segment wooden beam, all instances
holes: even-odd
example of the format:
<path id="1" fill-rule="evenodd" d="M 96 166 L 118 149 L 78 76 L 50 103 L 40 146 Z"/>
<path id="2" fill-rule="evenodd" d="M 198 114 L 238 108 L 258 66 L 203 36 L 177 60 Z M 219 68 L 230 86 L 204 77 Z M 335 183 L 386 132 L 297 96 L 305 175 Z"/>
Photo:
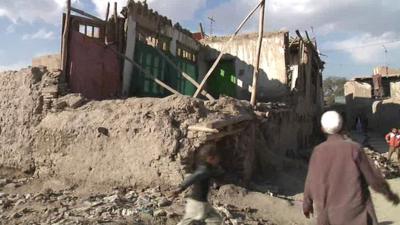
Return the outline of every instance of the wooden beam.
<path id="1" fill-rule="evenodd" d="M 300 39 L 300 40 L 304 42 L 304 40 L 299 30 L 297 30 L 295 31 L 297 35 Z"/>
<path id="2" fill-rule="evenodd" d="M 306 36 L 309 42 L 312 43 L 312 41 L 307 31 L 305 31 Z"/>
<path id="3" fill-rule="evenodd" d="M 114 2 L 114 14 L 115 30 L 115 37 L 114 42 L 118 44 L 117 45 L 118 52 L 120 48 L 119 47 L 120 43 L 119 42 L 119 28 L 118 15 L 117 11 L 118 3 L 116 2 Z"/>
<path id="4" fill-rule="evenodd" d="M 107 7 L 105 21 L 108 22 L 110 9 L 110 2 L 107 3 Z"/>
<path id="5" fill-rule="evenodd" d="M 210 129 L 217 129 L 219 130 L 232 125 L 238 124 L 245 121 L 249 121 L 253 120 L 253 117 L 249 116 L 236 116 L 236 117 L 224 119 L 216 120 L 205 124 L 205 128 L 206 127 Z"/>
<path id="6" fill-rule="evenodd" d="M 217 66 L 221 59 L 224 54 L 225 48 L 231 43 L 234 38 L 245 24 L 251 17 L 260 6 L 261 4 L 260 2 L 247 16 L 241 23 L 238 27 L 234 34 L 232 34 L 229 40 L 225 44 L 222 48 L 220 53 L 216 60 L 212 66 L 206 74 L 203 79 L 193 97 L 197 98 L 200 93 L 203 89 L 208 79 Z"/>
<path id="7" fill-rule="evenodd" d="M 64 24 L 64 30 L 62 40 L 61 56 L 62 64 L 61 68 L 65 75 L 66 77 L 67 67 L 68 49 L 69 32 L 70 26 L 71 7 L 71 0 L 66 0 L 66 14 Z"/>
<path id="8" fill-rule="evenodd" d="M 127 61 L 131 63 L 136 67 L 148 77 L 154 80 L 154 82 L 174 94 L 181 95 L 181 93 L 180 93 L 171 87 L 160 80 L 155 77 L 157 76 L 155 76 L 146 70 L 144 69 L 137 63 L 132 59 L 129 57 L 119 52 L 113 48 L 110 48 L 112 51 L 120 57 L 124 58 Z"/>
<path id="9" fill-rule="evenodd" d="M 175 69 L 186 79 L 191 83 L 197 88 L 200 86 L 192 77 L 183 71 L 167 56 L 158 48 L 155 48 L 160 55 Z M 203 90 L 201 93 L 210 100 L 215 100 L 210 94 Z"/>
<path id="10" fill-rule="evenodd" d="M 251 105 L 254 106 L 256 105 L 257 91 L 258 79 L 260 72 L 260 61 L 262 45 L 263 38 L 264 32 L 264 26 L 265 6 L 265 0 L 260 0 L 261 5 L 259 23 L 259 33 L 257 51 L 257 56 L 256 61 L 254 66 L 253 81 L 252 86 L 251 101 Z"/>
<path id="11" fill-rule="evenodd" d="M 206 37 L 205 36 L 205 34 L 202 23 L 199 23 L 200 29 L 201 35 L 202 33 L 202 38 Z"/>
<path id="12" fill-rule="evenodd" d="M 110 2 L 108 2 L 107 5 L 107 7 L 105 19 L 105 32 L 104 30 L 105 34 L 104 35 L 105 39 L 103 40 L 105 40 L 105 44 L 108 44 L 108 36 L 107 38 L 108 32 L 108 28 L 109 30 L 108 23 L 109 18 L 110 6 Z"/>
<path id="13" fill-rule="evenodd" d="M 98 22 L 105 22 L 102 19 L 88 13 L 82 10 L 72 7 L 71 6 L 71 11 L 75 12 L 76 13 L 80 14 L 84 16 L 92 19 Z"/>
<path id="14" fill-rule="evenodd" d="M 200 125 L 192 125 L 194 126 L 190 126 L 189 125 L 188 130 L 193 131 L 203 132 L 212 133 L 219 133 L 219 130 L 205 127 Z"/>
<path id="15" fill-rule="evenodd" d="M 210 135 L 208 135 L 205 139 L 205 141 L 209 141 L 218 140 L 227 136 L 235 135 L 243 131 L 245 129 L 243 128 L 239 128 L 231 131 L 220 132 L 216 134 Z"/>

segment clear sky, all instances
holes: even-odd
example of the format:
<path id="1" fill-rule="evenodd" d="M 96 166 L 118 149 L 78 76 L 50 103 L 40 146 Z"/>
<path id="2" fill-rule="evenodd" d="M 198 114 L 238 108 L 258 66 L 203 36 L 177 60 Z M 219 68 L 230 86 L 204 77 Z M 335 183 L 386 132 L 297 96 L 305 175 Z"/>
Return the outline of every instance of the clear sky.
<path id="1" fill-rule="evenodd" d="M 310 35 L 317 38 L 320 52 L 325 55 L 322 58 L 327 62 L 324 76 L 344 76 L 350 78 L 357 75 L 371 75 L 373 66 L 387 64 L 391 67 L 400 68 L 400 0 L 267 0 L 266 17 L 266 27 L 267 31 L 284 30 L 291 30 L 291 35 L 295 35 L 294 30 L 308 31 Z M 0 0 L 0 70 L 16 69 L 30 64 L 32 57 L 45 54 L 60 52 L 61 18 L 65 0 Z M 179 22 L 185 27 L 193 31 L 199 31 L 198 24 L 202 22 L 207 33 L 210 29 L 210 24 L 207 17 L 211 16 L 215 18 L 214 34 L 225 35 L 232 33 L 243 18 L 257 4 L 258 0 L 147 0 L 150 7 L 169 17 L 175 22 Z M 101 17 L 105 16 L 107 0 L 73 0 L 73 5 Z M 245 28 L 244 32 L 257 32 L 257 20 L 253 19 Z M 117 0 L 120 7 L 126 5 L 126 0 Z"/>

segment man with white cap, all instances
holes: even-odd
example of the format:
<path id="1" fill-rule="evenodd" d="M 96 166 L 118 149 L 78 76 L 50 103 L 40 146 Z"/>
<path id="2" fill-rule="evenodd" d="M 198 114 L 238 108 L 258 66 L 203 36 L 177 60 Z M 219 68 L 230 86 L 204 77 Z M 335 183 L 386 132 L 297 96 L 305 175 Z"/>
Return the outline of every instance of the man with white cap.
<path id="1" fill-rule="evenodd" d="M 342 129 L 343 123 L 342 117 L 336 111 L 329 111 L 324 113 L 321 119 L 322 131 L 329 136 L 326 141 L 315 148 L 310 160 L 308 173 L 305 184 L 303 210 L 305 216 L 308 218 L 314 213 L 314 205 L 317 213 L 317 225 L 378 225 L 377 219 L 368 186 L 382 194 L 395 205 L 399 205 L 399 199 L 398 195 L 392 192 L 389 185 L 385 180 L 382 175 L 370 162 L 359 144 L 346 140 L 339 134 Z"/>

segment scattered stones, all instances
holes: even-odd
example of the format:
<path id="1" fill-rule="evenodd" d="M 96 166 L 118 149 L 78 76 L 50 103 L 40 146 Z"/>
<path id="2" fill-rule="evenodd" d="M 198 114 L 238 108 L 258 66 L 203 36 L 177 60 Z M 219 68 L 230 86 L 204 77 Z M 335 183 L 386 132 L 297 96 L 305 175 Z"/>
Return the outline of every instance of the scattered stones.
<path id="1" fill-rule="evenodd" d="M 157 210 L 156 210 L 153 215 L 156 217 L 160 217 L 167 216 L 167 215 L 166 211 L 165 211 L 161 209 Z"/>
<path id="2" fill-rule="evenodd" d="M 396 165 L 393 161 L 389 161 L 384 155 L 374 151 L 368 148 L 364 148 L 364 150 L 369 157 L 373 162 L 376 167 L 380 169 L 385 178 L 390 179 L 400 177 L 400 165 Z"/>
<path id="3" fill-rule="evenodd" d="M 74 109 L 78 108 L 83 105 L 84 105 L 87 100 L 80 94 L 75 94 L 75 93 L 73 94 L 69 94 L 60 98 L 59 99 L 60 102 L 65 102 L 68 107 L 72 109 Z"/>
<path id="4" fill-rule="evenodd" d="M 9 181 L 6 179 L 0 179 L 0 187 L 2 187 L 6 185 L 6 183 L 7 185 Z"/>
<path id="5" fill-rule="evenodd" d="M 161 198 L 159 202 L 158 201 L 158 206 L 161 207 L 165 207 L 170 205 L 171 204 L 171 200 L 170 202 L 167 198 Z"/>
<path id="6" fill-rule="evenodd" d="M 4 188 L 10 189 L 14 189 L 18 187 L 19 185 L 15 183 L 9 183 L 5 185 Z"/>
<path id="7" fill-rule="evenodd" d="M 37 193 L 9 194 L 0 192 L 0 224 L 30 224 L 34 225 L 45 224 L 56 224 L 60 225 L 65 224 L 77 225 L 92 224 L 135 224 L 160 224 L 159 221 L 171 221 L 175 224 L 178 220 L 183 211 L 175 209 L 176 204 L 174 204 L 165 196 L 159 187 L 137 190 L 131 187 L 124 188 L 118 187 L 108 193 L 94 194 L 84 197 L 75 196 L 73 189 L 55 190 L 49 188 Z M 216 203 L 215 207 L 224 218 L 225 225 L 270 225 L 268 221 L 257 219 L 252 216 L 258 211 L 250 208 L 240 209 L 232 205 L 225 205 Z M 29 179 L 10 179 L 5 183 L 12 184 L 26 183 Z M 236 192 L 241 192 L 241 189 L 230 186 L 224 188 Z M 154 223 L 147 222 L 151 219 Z"/>

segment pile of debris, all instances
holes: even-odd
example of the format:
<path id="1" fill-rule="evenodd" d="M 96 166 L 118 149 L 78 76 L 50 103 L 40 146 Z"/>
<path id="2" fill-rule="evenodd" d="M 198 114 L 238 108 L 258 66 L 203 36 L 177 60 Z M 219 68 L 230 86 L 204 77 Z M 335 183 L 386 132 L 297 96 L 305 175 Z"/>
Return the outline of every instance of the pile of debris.
<path id="1" fill-rule="evenodd" d="M 78 225 L 83 224 L 141 224 L 145 225 L 154 224 L 176 224 L 183 212 L 183 200 L 181 197 L 172 203 L 163 193 L 168 193 L 161 190 L 160 187 L 140 189 L 136 189 L 132 187 L 121 187 L 113 188 L 111 192 L 104 193 L 80 194 L 75 185 L 62 190 L 53 190 L 49 188 L 43 190 L 39 192 L 15 192 L 16 188 L 22 187 L 34 181 L 30 178 L 20 178 L 6 179 L 4 178 L 0 180 L 0 224 L 74 224 Z M 232 205 L 216 202 L 214 206 L 224 218 L 225 224 L 230 225 L 239 225 L 243 224 L 256 225 L 271 225 L 274 224 L 256 215 L 257 209 L 248 208 L 238 208 Z"/>
<path id="2" fill-rule="evenodd" d="M 98 224 L 103 223 L 122 224 L 128 222 L 136 224 L 150 224 L 150 221 L 144 221 L 140 218 L 152 218 L 164 223 L 167 218 L 173 218 L 177 216 L 176 212 L 169 211 L 165 208 L 171 205 L 170 201 L 162 195 L 159 188 L 145 189 L 137 191 L 132 188 L 114 188 L 111 193 L 92 194 L 88 196 L 81 196 L 75 191 L 76 185 L 63 190 L 53 190 L 48 188 L 36 193 L 14 193 L 15 187 L 20 187 L 33 180 L 25 178 L 19 179 L 0 179 L 0 190 L 5 192 L 0 192 L 0 224 Z"/>
<path id="3" fill-rule="evenodd" d="M 384 155 L 374 151 L 368 148 L 364 148 L 364 150 L 368 156 L 373 162 L 376 167 L 380 169 L 385 178 L 390 179 L 400 177 L 400 165 L 395 163 L 394 162 L 387 159 Z"/>

